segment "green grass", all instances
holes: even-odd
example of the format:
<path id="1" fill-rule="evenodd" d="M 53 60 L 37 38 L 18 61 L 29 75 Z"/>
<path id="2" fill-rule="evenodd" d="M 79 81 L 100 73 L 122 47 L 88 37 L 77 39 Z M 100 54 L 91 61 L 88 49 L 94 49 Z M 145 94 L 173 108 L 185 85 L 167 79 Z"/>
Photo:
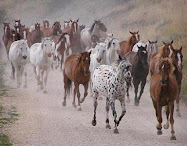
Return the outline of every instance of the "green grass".
<path id="1" fill-rule="evenodd" d="M 12 144 L 8 136 L 4 134 L 0 134 L 0 146 L 12 146 Z"/>

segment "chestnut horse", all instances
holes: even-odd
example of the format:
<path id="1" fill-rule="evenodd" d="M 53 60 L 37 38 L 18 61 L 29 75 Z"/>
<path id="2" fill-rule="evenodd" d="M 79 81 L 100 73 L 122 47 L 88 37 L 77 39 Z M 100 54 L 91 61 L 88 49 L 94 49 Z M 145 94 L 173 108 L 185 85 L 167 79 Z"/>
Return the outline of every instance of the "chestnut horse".
<path id="1" fill-rule="evenodd" d="M 154 73 L 154 75 L 152 75 L 150 82 L 150 94 L 152 99 L 153 105 L 155 109 L 156 115 L 158 121 L 157 128 L 157 134 L 160 135 L 162 134 L 162 107 L 165 106 L 166 106 L 166 112 L 167 122 L 168 123 L 164 124 L 164 128 L 167 129 L 169 128 L 169 121 L 170 119 L 171 128 L 171 135 L 170 140 L 176 140 L 174 128 L 174 121 L 173 117 L 174 109 L 174 101 L 175 101 L 178 94 L 178 84 L 175 77 L 173 73 L 174 71 L 174 67 L 171 58 L 160 58 L 158 65 L 158 72 Z M 170 118 L 169 117 L 170 114 Z"/>
<path id="2" fill-rule="evenodd" d="M 181 114 L 179 108 L 179 104 L 180 96 L 181 88 L 183 73 L 182 74 L 183 65 L 183 61 L 182 46 L 181 48 L 177 50 L 176 49 L 172 50 L 174 51 L 174 57 L 175 55 L 173 62 L 175 68 L 174 73 L 175 76 L 179 87 L 179 90 L 176 101 L 177 105 L 176 109 L 177 115 L 177 116 L 181 117 Z"/>
<path id="3" fill-rule="evenodd" d="M 64 76 L 64 88 L 65 92 L 64 96 L 64 100 L 62 104 L 64 106 L 66 106 L 66 96 L 70 94 L 71 84 L 73 81 L 75 86 L 74 91 L 74 96 L 72 105 L 75 107 L 76 107 L 75 102 L 75 97 L 77 93 L 78 103 L 78 109 L 80 112 L 81 108 L 80 103 L 82 103 L 87 95 L 88 94 L 87 89 L 88 91 L 88 86 L 90 78 L 90 72 L 89 68 L 90 64 L 90 56 L 91 52 L 82 52 L 84 53 L 77 54 L 73 54 L 67 57 L 64 64 L 64 68 L 63 72 Z M 80 100 L 80 95 L 79 86 L 81 83 L 84 87 L 84 91 L 85 90 L 83 99 Z"/>
<path id="4" fill-rule="evenodd" d="M 159 71 L 156 69 L 158 69 L 157 65 L 158 67 L 158 63 L 161 57 L 163 58 L 167 57 L 172 58 L 174 57 L 173 51 L 174 49 L 172 43 L 173 45 L 173 41 L 167 43 L 163 42 L 164 45 L 163 46 L 159 48 L 157 53 L 153 55 L 150 61 L 150 72 L 152 76 L 154 73 L 155 72 Z"/>
<path id="5" fill-rule="evenodd" d="M 5 48 L 7 47 L 9 39 L 10 39 L 11 35 L 10 23 L 7 23 L 3 22 L 3 27 L 4 33 L 2 38 Z"/>
<path id="6" fill-rule="evenodd" d="M 132 34 L 131 37 L 126 41 L 124 41 L 120 42 L 120 50 L 121 48 L 120 55 L 122 57 L 124 57 L 126 53 L 132 51 L 133 46 L 137 43 L 140 39 L 139 31 L 135 32 L 128 31 Z"/>
<path id="7" fill-rule="evenodd" d="M 53 36 L 57 36 L 59 34 L 57 33 L 62 33 L 61 28 L 60 21 L 55 21 L 57 22 L 54 22 L 53 26 L 50 28 L 51 27 L 43 28 L 40 30 L 43 32 L 43 36 L 45 37 L 49 37 L 55 35 Z"/>
<path id="8" fill-rule="evenodd" d="M 43 20 L 43 28 L 49 28 L 49 21 L 47 20 Z"/>
<path id="9" fill-rule="evenodd" d="M 31 45 L 35 43 L 41 43 L 43 35 L 43 33 L 40 29 L 40 24 L 38 23 L 35 24 L 35 28 L 32 32 L 31 30 L 31 37 L 30 35 L 31 39 L 30 37 L 31 43 Z"/>

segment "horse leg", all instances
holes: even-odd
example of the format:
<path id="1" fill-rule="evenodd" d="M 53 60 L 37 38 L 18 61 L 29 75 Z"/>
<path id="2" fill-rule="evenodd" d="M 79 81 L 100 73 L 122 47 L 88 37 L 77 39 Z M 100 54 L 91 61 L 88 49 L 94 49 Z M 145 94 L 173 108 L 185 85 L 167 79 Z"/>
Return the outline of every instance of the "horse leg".
<path id="1" fill-rule="evenodd" d="M 61 64 L 60 69 L 62 72 L 62 66 L 63 64 L 64 52 L 62 56 L 61 57 L 60 62 Z"/>
<path id="2" fill-rule="evenodd" d="M 121 98 L 120 100 L 122 111 L 118 121 L 117 122 L 117 127 L 119 124 L 126 112 L 125 105 L 125 98 Z"/>
<path id="3" fill-rule="evenodd" d="M 141 84 L 141 88 L 140 93 L 138 99 L 138 105 L 140 100 L 140 99 L 143 93 L 146 82 L 146 79 L 142 81 Z"/>
<path id="4" fill-rule="evenodd" d="M 41 72 L 41 83 L 40 88 L 42 91 L 44 87 L 43 84 L 44 71 L 46 70 L 42 69 Z"/>
<path id="5" fill-rule="evenodd" d="M 113 114 L 115 126 L 114 127 L 114 133 L 117 134 L 119 133 L 117 127 L 118 126 L 117 122 L 118 124 L 117 119 L 117 113 L 115 109 L 115 100 L 113 96 L 110 96 L 109 98 L 111 109 Z"/>
<path id="6" fill-rule="evenodd" d="M 63 106 L 66 106 L 66 100 L 67 94 L 68 82 L 68 78 L 65 73 L 65 71 L 63 71 L 64 79 L 64 93 L 65 91 L 64 96 L 64 101 L 62 103 Z"/>
<path id="7" fill-rule="evenodd" d="M 25 77 L 24 88 L 27 88 L 27 78 L 26 65 L 23 65 L 23 72 Z"/>
<path id="8" fill-rule="evenodd" d="M 165 125 L 164 123 L 164 127 L 163 125 L 164 129 L 168 129 L 169 127 L 169 114 L 170 114 L 169 110 L 169 106 L 167 106 L 169 105 L 165 106 L 166 114 L 167 121 Z"/>
<path id="9" fill-rule="evenodd" d="M 69 54 L 69 47 L 67 47 L 66 50 L 66 56 L 70 55 Z"/>
<path id="10" fill-rule="evenodd" d="M 42 82 L 40 80 L 40 69 L 37 65 L 36 68 L 36 76 L 34 77 L 36 77 L 38 89 L 37 90 L 37 91 L 41 90 L 39 88 L 39 84 L 40 86 Z"/>
<path id="11" fill-rule="evenodd" d="M 46 69 L 46 73 L 44 79 L 44 89 L 43 94 L 47 94 L 47 92 L 46 88 L 48 76 L 49 72 L 49 69 L 50 68 Z M 43 84 L 42 83 L 42 85 L 43 85 Z"/>
<path id="12" fill-rule="evenodd" d="M 108 98 L 106 98 L 106 128 L 111 129 L 111 127 L 109 123 L 109 109 L 110 103 Z"/>
<path id="13" fill-rule="evenodd" d="M 17 88 L 20 88 L 20 73 L 21 75 L 20 70 L 20 66 L 16 65 L 15 66 L 15 72 L 17 83 Z"/>
<path id="14" fill-rule="evenodd" d="M 127 94 L 127 98 L 126 102 L 129 103 L 130 103 L 129 92 L 129 88 L 127 88 L 126 91 Z"/>
<path id="15" fill-rule="evenodd" d="M 72 104 L 74 108 L 75 107 L 76 108 L 77 107 L 75 103 L 75 99 L 77 92 L 76 88 L 74 88 L 74 95 Z"/>
<path id="16" fill-rule="evenodd" d="M 13 80 L 15 80 L 15 68 L 11 62 L 11 64 L 12 70 L 10 79 L 11 78 Z"/>
<path id="17" fill-rule="evenodd" d="M 178 117 L 181 117 L 181 114 L 179 109 L 179 100 L 180 100 L 180 96 L 179 95 L 181 93 L 179 92 L 179 94 L 177 95 L 177 98 L 176 98 L 176 112 L 177 112 L 177 115 Z M 179 90 L 180 91 L 180 90 Z"/>
<path id="18" fill-rule="evenodd" d="M 157 130 L 158 130 L 157 133 L 159 135 L 163 134 L 162 133 L 162 108 L 157 102 L 157 121 L 158 119 Z"/>
<path id="19" fill-rule="evenodd" d="M 77 110 L 80 111 L 82 110 L 80 105 L 81 101 L 80 103 L 80 97 L 79 84 L 75 82 L 75 85 L 74 83 L 76 90 L 78 101 L 78 105 Z"/>
<path id="20" fill-rule="evenodd" d="M 84 96 L 80 101 L 80 103 L 83 103 L 85 99 L 88 94 L 87 89 L 88 91 L 88 83 L 87 83 L 83 85 L 85 86 L 84 87 L 85 93 L 84 91 Z"/>
<path id="21" fill-rule="evenodd" d="M 139 83 L 140 82 L 136 81 L 133 80 L 134 87 L 135 97 L 134 105 L 137 106 L 139 105 L 137 97 L 138 91 L 138 87 Z"/>
<path id="22" fill-rule="evenodd" d="M 173 117 L 174 109 L 174 104 L 173 102 L 170 106 L 169 104 L 170 117 L 171 131 L 171 135 L 170 140 L 176 140 L 176 138 L 174 128 L 174 121 Z"/>
<path id="23" fill-rule="evenodd" d="M 94 125 L 95 127 L 97 123 L 96 120 L 96 111 L 98 103 L 97 104 L 98 92 L 96 91 L 95 90 L 93 94 L 94 108 L 94 114 L 92 122 L 93 127 Z"/>

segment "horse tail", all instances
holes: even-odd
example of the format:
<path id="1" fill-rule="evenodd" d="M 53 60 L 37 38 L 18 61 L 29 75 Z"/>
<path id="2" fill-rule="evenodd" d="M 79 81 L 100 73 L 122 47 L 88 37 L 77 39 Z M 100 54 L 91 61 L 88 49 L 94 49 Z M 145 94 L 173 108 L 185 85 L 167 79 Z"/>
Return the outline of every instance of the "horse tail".
<path id="1" fill-rule="evenodd" d="M 67 81 L 67 90 L 66 91 L 67 95 L 70 95 L 70 93 L 72 89 L 72 82 L 69 78 Z"/>

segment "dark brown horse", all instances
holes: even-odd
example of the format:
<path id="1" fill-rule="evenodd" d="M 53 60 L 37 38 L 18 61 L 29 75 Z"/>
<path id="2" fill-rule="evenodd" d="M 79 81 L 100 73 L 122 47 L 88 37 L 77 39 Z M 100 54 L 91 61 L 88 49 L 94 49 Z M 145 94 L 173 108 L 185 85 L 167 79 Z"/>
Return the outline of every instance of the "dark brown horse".
<path id="1" fill-rule="evenodd" d="M 179 90 L 176 100 L 177 106 L 176 108 L 177 116 L 181 117 L 181 114 L 179 108 L 179 104 L 180 96 L 181 88 L 183 73 L 182 74 L 183 65 L 183 61 L 182 46 L 181 48 L 177 50 L 176 49 L 172 50 L 174 51 L 174 58 L 173 63 L 175 68 L 174 73 L 175 76 L 178 84 Z"/>
<path id="2" fill-rule="evenodd" d="M 172 43 L 173 45 L 173 41 L 167 43 L 163 42 L 164 45 L 158 49 L 158 52 L 154 55 L 152 57 L 150 61 L 150 72 L 152 76 L 155 72 L 157 72 L 159 71 L 155 69 L 158 69 L 158 63 L 161 57 L 163 58 L 168 57 L 172 58 L 172 60 L 174 56 L 173 51 L 174 49 Z"/>
<path id="3" fill-rule="evenodd" d="M 31 45 L 35 43 L 41 43 L 43 35 L 43 33 L 40 29 L 40 24 L 38 23 L 35 24 L 35 28 L 31 33 L 31 37 L 30 35 L 31 39 L 30 37 L 31 43 Z"/>
<path id="4" fill-rule="evenodd" d="M 64 100 L 62 104 L 64 106 L 66 106 L 66 96 L 70 94 L 71 83 L 74 82 L 74 87 L 75 85 L 74 92 L 74 96 L 72 105 L 75 107 L 76 107 L 75 102 L 75 97 L 77 93 L 78 103 L 78 110 L 82 110 L 81 109 L 80 103 L 82 103 L 87 95 L 88 94 L 87 89 L 88 91 L 88 86 L 90 78 L 90 72 L 89 68 L 90 64 L 90 56 L 91 52 L 82 52 L 84 53 L 77 54 L 73 54 L 67 57 L 65 61 L 63 73 L 64 75 L 64 88 L 65 92 L 64 96 Z M 83 85 L 85 90 L 83 99 L 81 100 L 80 101 L 80 96 L 79 85 L 81 84 Z"/>
<path id="5" fill-rule="evenodd" d="M 3 22 L 3 29 L 4 31 L 2 39 L 4 44 L 5 48 L 7 48 L 8 42 L 11 36 L 11 34 L 10 23 L 7 23 Z"/>
<path id="6" fill-rule="evenodd" d="M 134 89 L 135 95 L 134 105 L 137 106 L 139 105 L 139 102 L 141 97 L 143 93 L 146 82 L 146 80 L 149 70 L 149 68 L 147 60 L 148 54 L 146 48 L 147 48 L 147 44 L 146 46 L 138 46 L 138 52 L 128 52 L 125 56 L 130 62 L 132 64 L 131 73 L 133 80 Z M 138 88 L 140 83 L 141 85 L 141 89 L 138 97 Z M 126 101 L 130 101 L 128 91 L 127 92 L 127 96 L 128 100 Z"/>
<path id="7" fill-rule="evenodd" d="M 49 28 L 49 21 L 47 20 L 43 20 L 43 28 Z"/>
<path id="8" fill-rule="evenodd" d="M 62 33 L 61 28 L 61 26 L 60 21 L 56 21 L 56 23 L 55 21 L 52 27 L 43 28 L 41 29 L 43 33 L 43 37 L 50 37 L 54 35 L 55 36 L 59 35 L 57 34 L 60 33 L 58 34 Z"/>
<path id="9" fill-rule="evenodd" d="M 154 73 L 154 75 L 152 75 L 150 82 L 150 92 L 154 108 L 155 108 L 156 116 L 158 121 L 157 128 L 157 134 L 160 135 L 162 134 L 162 107 L 165 106 L 166 106 L 166 112 L 167 122 L 168 123 L 164 124 L 164 128 L 167 129 L 169 128 L 169 121 L 170 119 L 171 128 L 171 135 L 170 140 L 176 140 L 174 128 L 174 121 L 173 117 L 174 109 L 174 101 L 175 101 L 178 94 L 178 84 L 175 77 L 173 73 L 174 71 L 174 67 L 171 58 L 160 58 L 158 66 L 158 72 Z M 170 118 L 169 117 L 170 114 Z"/>
<path id="10" fill-rule="evenodd" d="M 137 43 L 140 39 L 139 31 L 135 32 L 132 32 L 128 31 L 132 34 L 131 37 L 126 41 L 124 41 L 120 42 L 120 47 L 121 51 L 120 52 L 120 56 L 122 57 L 127 53 L 131 51 L 132 51 L 133 46 Z"/>

